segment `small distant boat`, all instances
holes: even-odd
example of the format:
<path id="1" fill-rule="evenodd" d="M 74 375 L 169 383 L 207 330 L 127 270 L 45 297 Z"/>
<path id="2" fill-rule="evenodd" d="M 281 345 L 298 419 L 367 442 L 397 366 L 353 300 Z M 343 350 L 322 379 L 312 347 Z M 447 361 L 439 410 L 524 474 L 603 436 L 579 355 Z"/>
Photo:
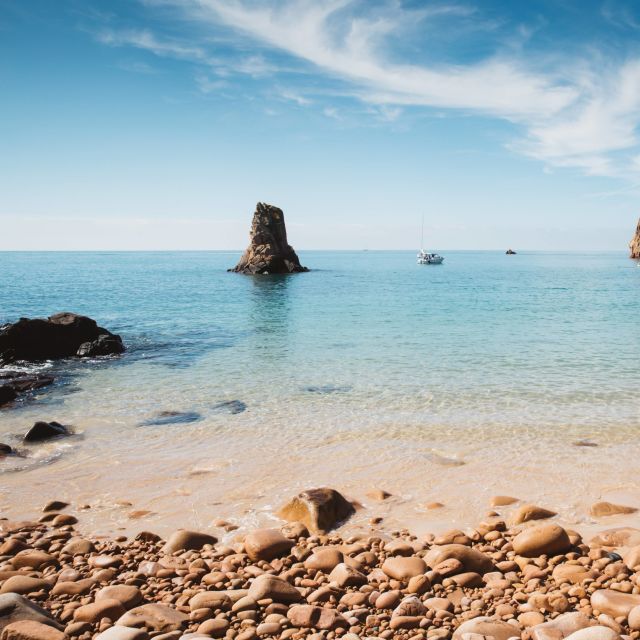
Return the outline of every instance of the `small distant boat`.
<path id="1" fill-rule="evenodd" d="M 418 260 L 417 261 L 418 264 L 442 264 L 444 260 L 444 257 L 436 253 L 430 253 L 425 251 L 424 248 L 421 248 L 417 256 Z M 425 247 L 424 246 L 424 215 L 422 218 L 421 241 L 421 247 Z"/>
<path id="2" fill-rule="evenodd" d="M 418 254 L 417 253 L 418 261 L 417 259 L 418 264 L 440 264 L 444 261 L 444 257 L 438 254 L 425 252 L 422 248 Z"/>
<path id="3" fill-rule="evenodd" d="M 506 251 L 506 255 L 516 255 L 516 251 L 515 251 L 510 248 Z"/>

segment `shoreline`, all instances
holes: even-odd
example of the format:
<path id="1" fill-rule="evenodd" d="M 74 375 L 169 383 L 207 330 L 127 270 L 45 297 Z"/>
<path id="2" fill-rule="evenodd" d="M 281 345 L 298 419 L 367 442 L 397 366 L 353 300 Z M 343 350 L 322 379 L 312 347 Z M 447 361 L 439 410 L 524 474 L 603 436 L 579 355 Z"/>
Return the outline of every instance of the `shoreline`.
<path id="1" fill-rule="evenodd" d="M 340 491 L 361 507 L 346 526 L 357 533 L 368 531 L 371 518 L 382 518 L 380 529 L 408 527 L 418 535 L 441 532 L 452 526 L 464 529 L 486 516 L 492 496 L 506 493 L 519 499 L 519 503 L 500 512 L 507 517 L 519 504 L 534 503 L 557 512 L 557 521 L 588 536 L 615 526 L 640 527 L 640 512 L 598 517 L 590 514 L 592 504 L 603 501 L 634 507 L 640 506 L 640 493 L 627 468 L 615 462 L 618 446 L 572 447 L 573 465 L 564 468 L 558 457 L 542 455 L 549 443 L 541 442 L 538 450 L 528 449 L 531 459 L 525 470 L 516 463 L 490 463 L 498 448 L 490 450 L 482 460 L 464 456 L 465 464 L 422 463 L 424 450 L 407 450 L 403 442 L 374 459 L 383 448 L 375 442 L 359 445 L 361 459 L 345 459 L 354 450 L 341 444 L 311 448 L 304 458 L 283 459 L 275 470 L 271 457 L 287 443 L 273 441 L 260 459 L 255 445 L 234 429 L 234 442 L 231 446 L 224 432 L 202 431 L 202 439 L 190 440 L 187 453 L 171 448 L 148 450 L 144 458 L 136 454 L 141 442 L 121 460 L 118 451 L 103 451 L 106 439 L 90 448 L 92 434 L 53 442 L 68 449 L 52 463 L 1 475 L 0 513 L 13 519 L 28 519 L 44 499 L 63 499 L 77 509 L 83 504 L 91 507 L 81 512 L 84 524 L 91 532 L 108 535 L 134 534 L 141 528 L 149 528 L 164 536 L 180 526 L 206 530 L 215 520 L 225 519 L 242 530 L 283 524 L 275 514 L 280 505 L 302 488 L 301 479 L 309 486 L 331 485 L 331 478 L 340 477 Z M 379 488 L 392 494 L 386 500 L 377 500 L 369 494 Z M 208 453 L 226 445 L 224 459 Z M 623 446 L 631 460 L 633 447 Z M 122 441 L 123 452 L 130 443 Z"/>
<path id="2" fill-rule="evenodd" d="M 89 640 L 104 632 L 103 640 L 146 640 L 149 636 L 169 640 L 200 637 L 251 640 L 258 638 L 383 638 L 480 640 L 466 633 L 502 640 L 517 636 L 527 640 L 560 640 L 579 632 L 572 640 L 613 640 L 640 637 L 640 530 L 628 527 L 584 540 L 578 532 L 559 526 L 546 510 L 502 497 L 494 498 L 495 508 L 473 527 L 417 536 L 405 529 L 351 528 L 349 522 L 334 531 L 309 533 L 317 521 L 280 523 L 267 528 L 240 531 L 228 523 L 200 531 L 180 529 L 162 537 L 140 525 L 137 535 L 86 535 L 85 513 L 57 500 L 47 504 L 35 521 L 0 520 L 0 627 L 4 626 L 2 599 L 17 593 L 44 609 L 36 621 L 59 628 L 59 634 L 15 620 L 4 640 Z"/>

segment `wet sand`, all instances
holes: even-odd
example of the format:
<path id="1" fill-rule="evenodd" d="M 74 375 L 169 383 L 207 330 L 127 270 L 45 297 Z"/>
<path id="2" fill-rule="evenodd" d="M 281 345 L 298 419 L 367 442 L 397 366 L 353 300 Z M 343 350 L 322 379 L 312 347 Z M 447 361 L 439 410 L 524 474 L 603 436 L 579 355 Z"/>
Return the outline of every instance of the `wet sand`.
<path id="1" fill-rule="evenodd" d="M 617 525 L 640 526 L 638 514 L 597 518 L 590 515 L 591 504 L 603 500 L 640 507 L 640 493 L 633 469 L 640 445 L 603 443 L 596 447 L 575 446 L 580 434 L 572 433 L 554 444 L 543 438 L 522 448 L 498 432 L 479 447 L 473 443 L 460 446 L 453 434 L 440 434 L 441 446 L 436 451 L 401 430 L 371 432 L 368 440 L 353 439 L 346 431 L 327 438 L 301 427 L 299 435 L 275 433 L 271 438 L 259 437 L 237 420 L 233 429 L 217 429 L 199 425 L 180 427 L 182 440 L 171 447 L 162 431 L 136 429 L 129 440 L 115 438 L 109 446 L 101 434 L 114 427 L 111 423 L 95 424 L 79 435 L 30 448 L 29 458 L 0 461 L 0 465 L 26 465 L 26 469 L 1 474 L 0 513 L 15 520 L 29 517 L 46 499 L 63 499 L 76 507 L 89 505 L 82 518 L 93 533 L 132 533 L 144 526 L 164 535 L 181 525 L 202 529 L 219 519 L 229 520 L 243 530 L 278 523 L 275 512 L 284 501 L 307 487 L 333 485 L 362 506 L 352 524 L 366 527 L 371 518 L 380 517 L 386 529 L 405 526 L 418 534 L 471 525 L 486 514 L 492 495 L 508 495 L 555 510 L 561 523 L 588 534 Z M 393 494 L 384 504 L 371 499 L 367 494 L 377 487 Z M 287 446 L 298 436 L 307 446 Z M 438 508 L 427 508 L 432 502 L 444 505 Z"/>

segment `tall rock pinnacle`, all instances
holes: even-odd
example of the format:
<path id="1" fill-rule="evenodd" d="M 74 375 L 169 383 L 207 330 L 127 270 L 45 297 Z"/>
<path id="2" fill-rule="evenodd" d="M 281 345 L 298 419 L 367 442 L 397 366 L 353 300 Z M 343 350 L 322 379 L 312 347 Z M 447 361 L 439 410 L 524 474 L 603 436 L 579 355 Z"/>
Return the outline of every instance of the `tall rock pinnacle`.
<path id="1" fill-rule="evenodd" d="M 640 219 L 639 219 L 635 234 L 629 245 L 630 249 L 630 258 L 640 259 Z"/>
<path id="2" fill-rule="evenodd" d="M 252 222 L 249 245 L 236 267 L 228 270 L 251 275 L 256 274 L 284 274 L 296 272 L 307 272 L 307 268 L 302 266 L 293 248 L 288 243 L 283 211 L 275 206 L 259 202 L 256 207 Z"/>

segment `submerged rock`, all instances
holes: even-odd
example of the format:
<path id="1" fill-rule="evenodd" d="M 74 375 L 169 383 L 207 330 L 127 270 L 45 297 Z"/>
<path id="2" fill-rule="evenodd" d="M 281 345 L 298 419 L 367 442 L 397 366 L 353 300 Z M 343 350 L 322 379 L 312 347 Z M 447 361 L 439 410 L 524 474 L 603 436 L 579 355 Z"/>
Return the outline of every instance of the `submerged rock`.
<path id="1" fill-rule="evenodd" d="M 44 374 L 29 374 L 22 372 L 3 372 L 0 376 L 0 381 L 3 386 L 10 386 L 18 393 L 29 391 L 47 386 L 53 383 L 55 379 L 53 376 Z"/>
<path id="2" fill-rule="evenodd" d="M 5 455 L 10 455 L 14 452 L 11 446 L 7 444 L 0 442 L 0 457 L 7 456 Z"/>
<path id="3" fill-rule="evenodd" d="M 336 490 L 325 487 L 304 491 L 291 500 L 280 509 L 279 516 L 288 521 L 295 521 L 303 523 L 313 533 L 323 533 L 329 531 L 351 516 L 355 511 L 353 505 Z"/>
<path id="4" fill-rule="evenodd" d="M 534 520 L 539 520 L 551 518 L 557 515 L 557 513 L 541 507 L 531 504 L 524 504 L 519 507 L 512 515 L 510 519 L 510 524 L 515 525 Z"/>
<path id="5" fill-rule="evenodd" d="M 604 501 L 593 504 L 590 511 L 592 516 L 597 517 L 610 516 L 622 514 L 629 514 L 637 512 L 639 510 L 634 507 L 624 505 L 620 505 Z"/>
<path id="6" fill-rule="evenodd" d="M 54 421 L 50 422 L 40 421 L 34 424 L 25 435 L 23 439 L 26 442 L 42 442 L 53 438 L 71 435 L 71 432 L 63 425 Z"/>
<path id="7" fill-rule="evenodd" d="M 635 234 L 631 241 L 629 245 L 630 251 L 630 257 L 636 259 L 640 259 L 640 219 L 639 219 Z"/>
<path id="8" fill-rule="evenodd" d="M 44 505 L 42 510 L 43 512 L 60 511 L 64 509 L 69 506 L 68 502 L 57 500 L 53 500 L 48 502 Z"/>
<path id="9" fill-rule="evenodd" d="M 343 386 L 327 384 L 327 385 L 314 386 L 310 386 L 304 387 L 305 391 L 310 393 L 321 394 L 344 393 L 351 391 L 352 387 L 344 385 Z"/>
<path id="10" fill-rule="evenodd" d="M 97 325 L 96 321 L 84 316 L 66 312 L 54 315 L 46 319 L 35 319 L 21 318 L 18 322 L 4 326 L 0 331 L 0 366 L 21 360 L 30 361 L 50 360 L 75 356 L 84 357 L 88 356 L 120 354 L 124 352 L 125 348 L 120 337 Z"/>
<path id="11" fill-rule="evenodd" d="M 302 266 L 297 255 L 294 250 L 288 243 L 283 211 L 275 206 L 259 202 L 254 213 L 250 234 L 250 244 L 237 265 L 229 271 L 251 275 L 258 274 L 284 274 L 309 271 L 306 267 Z"/>
<path id="12" fill-rule="evenodd" d="M 0 373 L 0 407 L 14 401 L 23 393 L 51 385 L 55 380 L 53 376 L 41 374 L 29 374 L 22 372 L 9 371 Z"/>
<path id="13" fill-rule="evenodd" d="M 186 424 L 198 421 L 202 419 L 201 413 L 193 412 L 164 411 L 159 413 L 154 417 L 140 423 L 140 426 L 160 426 L 174 424 Z"/>
<path id="14" fill-rule="evenodd" d="M 234 415 L 244 412 L 247 408 L 247 405 L 243 402 L 239 400 L 233 400 L 229 401 L 221 402 L 212 407 L 213 411 L 221 413 L 224 412 Z"/>
<path id="15" fill-rule="evenodd" d="M 602 531 L 590 540 L 590 545 L 597 547 L 632 547 L 640 545 L 640 529 L 629 527 L 621 527 Z"/>
<path id="16" fill-rule="evenodd" d="M 466 463 L 464 461 L 456 458 L 444 456 L 436 452 L 425 452 L 425 457 L 432 462 L 439 465 L 449 467 L 453 467 L 462 466 Z"/>

